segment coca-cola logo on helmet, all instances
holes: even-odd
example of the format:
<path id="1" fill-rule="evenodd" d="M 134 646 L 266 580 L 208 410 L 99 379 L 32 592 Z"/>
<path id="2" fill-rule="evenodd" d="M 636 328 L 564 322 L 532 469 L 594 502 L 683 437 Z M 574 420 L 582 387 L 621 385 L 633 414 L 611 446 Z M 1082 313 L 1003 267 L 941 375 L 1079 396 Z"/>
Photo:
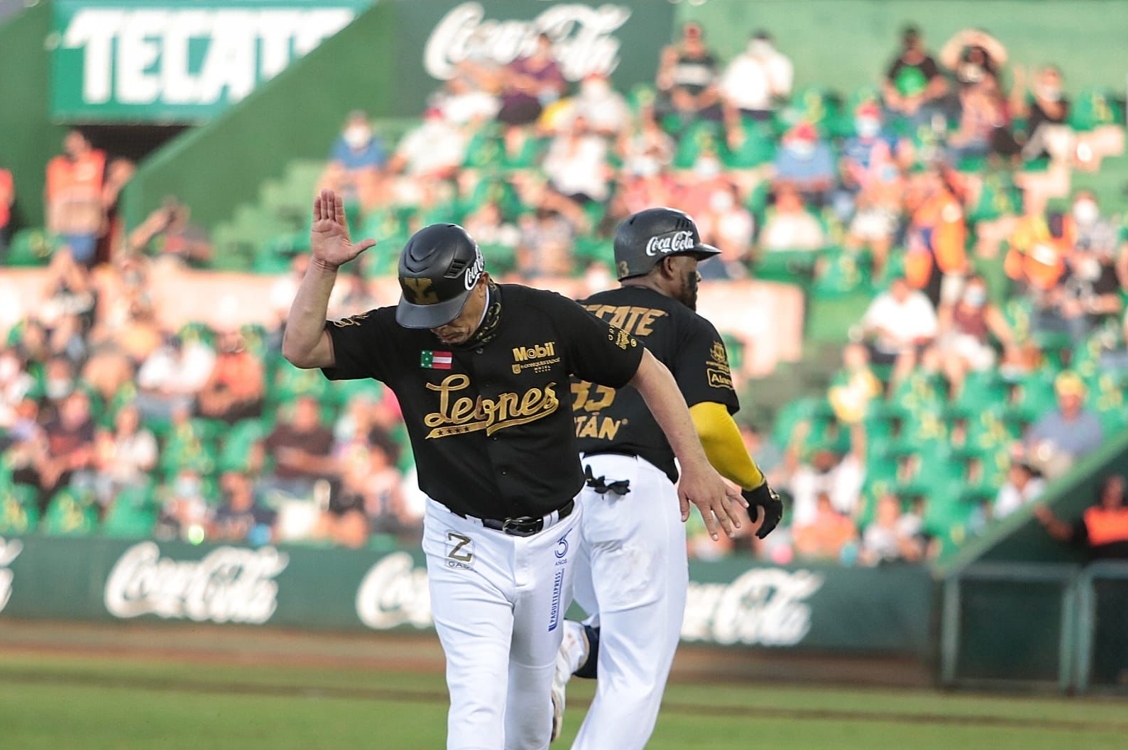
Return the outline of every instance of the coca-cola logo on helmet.
<path id="1" fill-rule="evenodd" d="M 122 619 L 151 614 L 167 619 L 258 624 L 266 623 L 277 609 L 278 583 L 273 579 L 288 566 L 289 557 L 270 546 L 255 550 L 225 546 L 217 548 L 200 560 L 180 561 L 162 557 L 159 546 L 152 542 L 143 542 L 130 547 L 115 564 L 107 580 L 104 591 L 104 603 L 110 614 Z"/>
<path id="2" fill-rule="evenodd" d="M 628 7 L 609 4 L 597 7 L 575 3 L 554 3 L 532 20 L 486 20 L 482 4 L 468 1 L 455 7 L 439 21 L 425 44 L 423 61 L 426 72 L 437 79 L 446 80 L 454 76 L 457 65 L 465 61 L 505 65 L 534 52 L 539 34 L 545 33 L 552 39 L 555 58 L 565 78 L 576 81 L 593 72 L 609 74 L 617 68 L 619 61 L 620 41 L 611 35 L 630 18 L 631 11 Z"/>
<path id="3" fill-rule="evenodd" d="M 681 253 L 692 251 L 696 244 L 693 233 L 685 230 L 650 237 L 646 246 L 646 254 L 651 257 L 662 254 Z"/>

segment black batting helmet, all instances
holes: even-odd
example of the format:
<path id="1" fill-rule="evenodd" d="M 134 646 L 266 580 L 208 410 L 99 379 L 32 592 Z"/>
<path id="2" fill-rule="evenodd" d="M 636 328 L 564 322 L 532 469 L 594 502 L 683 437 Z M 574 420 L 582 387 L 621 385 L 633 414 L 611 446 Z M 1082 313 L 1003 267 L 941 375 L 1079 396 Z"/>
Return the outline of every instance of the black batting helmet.
<path id="1" fill-rule="evenodd" d="M 406 328 L 428 329 L 440 327 L 454 320 L 462 312 L 471 292 L 484 270 L 484 259 L 476 243 L 462 227 L 454 224 L 434 224 L 421 229 L 410 238 L 400 255 L 398 273 L 402 294 L 396 310 L 396 321 Z"/>
<path id="2" fill-rule="evenodd" d="M 618 226 L 614 240 L 614 254 L 618 280 L 647 274 L 662 258 L 673 255 L 690 254 L 700 261 L 721 253 L 717 248 L 702 243 L 698 229 L 689 215 L 676 209 L 661 207 L 644 210 L 629 217 Z"/>

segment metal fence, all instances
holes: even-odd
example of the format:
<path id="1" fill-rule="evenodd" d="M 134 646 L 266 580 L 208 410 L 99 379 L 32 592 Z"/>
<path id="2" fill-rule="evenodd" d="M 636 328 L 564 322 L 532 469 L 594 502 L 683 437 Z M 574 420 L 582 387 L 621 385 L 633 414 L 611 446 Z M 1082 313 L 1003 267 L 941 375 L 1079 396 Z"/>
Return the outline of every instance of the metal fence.
<path id="1" fill-rule="evenodd" d="M 1128 563 L 1098 563 L 1085 568 L 1073 565 L 992 563 L 972 566 L 945 580 L 943 591 L 940 678 L 945 686 L 1120 693 L 1128 693 Z"/>

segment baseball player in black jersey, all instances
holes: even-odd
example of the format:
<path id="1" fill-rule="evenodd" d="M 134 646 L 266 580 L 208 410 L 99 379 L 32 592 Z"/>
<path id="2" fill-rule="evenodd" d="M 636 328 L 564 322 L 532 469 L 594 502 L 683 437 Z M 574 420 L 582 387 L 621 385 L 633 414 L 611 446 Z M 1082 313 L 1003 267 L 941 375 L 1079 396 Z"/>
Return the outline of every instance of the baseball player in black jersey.
<path id="1" fill-rule="evenodd" d="M 587 625 L 567 621 L 554 683 L 554 740 L 560 730 L 565 685 L 571 674 L 599 678 L 596 696 L 573 745 L 573 750 L 642 750 L 652 733 L 683 620 L 688 579 L 684 522 L 689 508 L 682 502 L 680 519 L 675 484 L 679 478 L 674 454 L 638 392 L 630 387 L 617 390 L 591 382 L 573 382 L 575 431 L 588 483 L 577 502 L 582 506 L 579 557 L 576 563 L 576 601 L 592 616 Z M 757 536 L 764 538 L 781 520 L 782 505 L 747 452 L 732 416 L 739 408 L 723 341 L 713 325 L 695 312 L 698 280 L 697 262 L 720 252 L 702 242 L 690 216 L 669 208 L 654 208 L 633 215 L 619 226 L 613 243 L 620 288 L 596 294 L 581 303 L 597 317 L 639 339 L 671 371 L 690 408 L 691 416 L 710 460 L 723 476 L 740 485 L 758 524 Z"/>
<path id="2" fill-rule="evenodd" d="M 572 375 L 611 389 L 631 384 L 640 392 L 683 465 L 681 496 L 730 533 L 739 524 L 736 506 L 745 504 L 710 465 L 670 372 L 630 335 L 555 293 L 491 282 L 476 242 L 459 226 L 444 223 L 423 228 L 408 241 L 399 259 L 400 303 L 327 324 L 326 309 L 338 267 L 374 244 L 371 240 L 351 244 L 340 198 L 326 190 L 315 200 L 311 263 L 292 306 L 283 341 L 283 356 L 300 368 L 322 368 L 329 379 L 374 378 L 386 383 L 398 396 L 427 502 L 424 536 L 433 617 L 446 657 L 450 699 L 447 747 L 452 750 L 544 750 L 554 724 L 550 694 L 564 614 L 571 601 L 580 509 L 574 499 L 584 484 L 568 402 Z"/>

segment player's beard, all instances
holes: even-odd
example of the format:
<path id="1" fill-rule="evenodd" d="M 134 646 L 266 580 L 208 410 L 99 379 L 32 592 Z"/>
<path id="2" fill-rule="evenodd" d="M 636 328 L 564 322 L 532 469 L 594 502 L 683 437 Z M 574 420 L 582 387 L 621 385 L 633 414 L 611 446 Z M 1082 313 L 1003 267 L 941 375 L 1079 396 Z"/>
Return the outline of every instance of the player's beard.
<path id="1" fill-rule="evenodd" d="M 692 310 L 696 311 L 696 306 L 698 294 L 698 274 L 695 268 L 694 270 L 687 272 L 683 279 L 683 283 L 676 297 L 677 300 Z"/>

